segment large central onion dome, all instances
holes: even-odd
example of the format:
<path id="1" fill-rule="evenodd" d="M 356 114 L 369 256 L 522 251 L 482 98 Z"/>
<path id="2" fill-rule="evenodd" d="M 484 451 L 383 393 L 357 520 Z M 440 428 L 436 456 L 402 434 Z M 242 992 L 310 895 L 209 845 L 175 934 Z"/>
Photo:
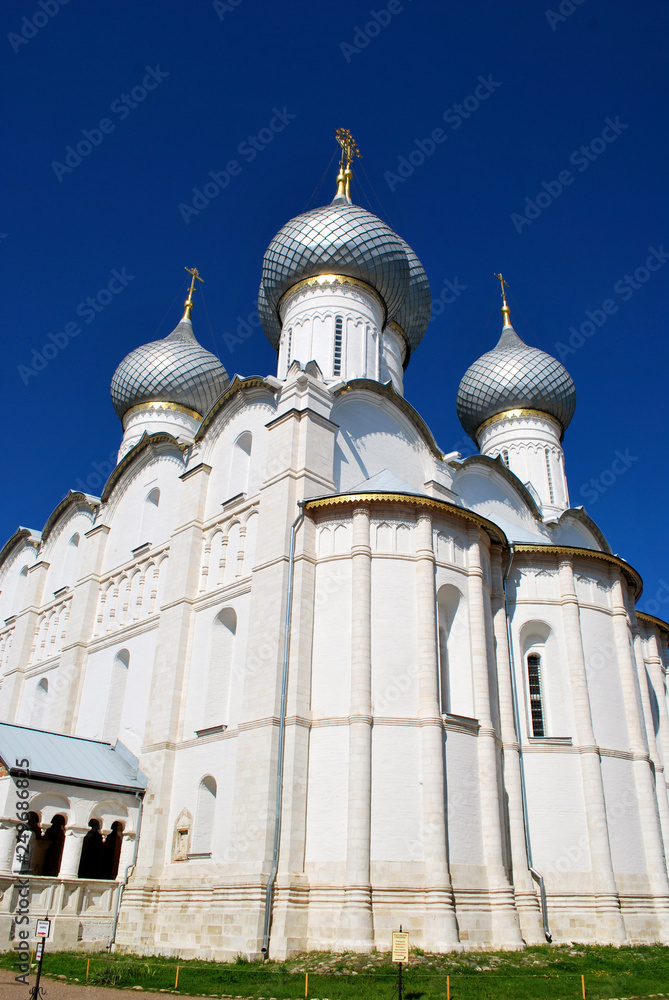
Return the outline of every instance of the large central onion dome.
<path id="1" fill-rule="evenodd" d="M 263 328 L 272 345 L 278 350 L 281 331 L 279 304 L 282 296 L 299 281 L 320 275 L 333 274 L 361 280 L 376 290 L 386 306 L 386 322 L 395 321 L 403 330 L 410 351 L 419 345 L 429 322 L 431 304 L 428 279 L 420 262 L 409 246 L 382 220 L 352 202 L 341 186 L 332 203 L 303 213 L 285 224 L 271 242 L 264 256 L 258 308 Z"/>
<path id="2" fill-rule="evenodd" d="M 207 412 L 215 401 L 228 386 L 230 381 L 225 368 L 218 359 L 199 344 L 194 335 L 188 310 L 173 332 L 163 339 L 148 343 L 130 352 L 123 360 L 114 373 L 111 386 L 112 401 L 117 414 L 121 420 L 130 408 L 139 404 L 154 401 L 175 403 L 197 412 L 201 416 Z"/>
<path id="3" fill-rule="evenodd" d="M 573 418 L 576 402 L 575 387 L 570 375 L 559 361 L 543 351 L 526 345 L 511 326 L 508 317 L 497 346 L 472 364 L 461 381 L 457 397 L 457 413 L 463 427 L 469 436 L 476 440 L 476 432 L 484 421 L 507 410 L 527 408 L 549 414 L 559 421 L 563 432 Z"/>

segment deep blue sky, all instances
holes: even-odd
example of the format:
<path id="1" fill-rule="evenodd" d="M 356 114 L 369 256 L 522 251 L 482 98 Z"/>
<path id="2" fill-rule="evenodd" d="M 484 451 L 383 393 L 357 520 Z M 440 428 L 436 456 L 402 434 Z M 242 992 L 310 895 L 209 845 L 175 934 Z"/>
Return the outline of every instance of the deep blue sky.
<path id="1" fill-rule="evenodd" d="M 564 442 L 572 504 L 584 503 L 617 551 L 643 574 L 646 589 L 640 605 L 669 617 L 669 544 L 666 531 L 667 293 L 669 234 L 666 211 L 667 140 L 665 132 L 667 5 L 660 1 L 587 0 L 557 3 L 412 0 L 301 3 L 72 0 L 54 13 L 58 0 L 17 0 L 2 5 L 2 30 L 6 196 L 0 227 L 4 279 L 5 482 L 0 533 L 4 541 L 19 524 L 39 529 L 70 486 L 100 492 L 96 469 L 117 449 L 122 432 L 108 396 L 112 371 L 129 350 L 171 330 L 179 319 L 185 284 L 184 264 L 201 270 L 210 325 L 201 300 L 193 316 L 202 345 L 217 351 L 230 374 L 275 374 L 275 356 L 260 330 L 235 345 L 236 326 L 254 311 L 263 251 L 287 219 L 334 196 L 334 161 L 315 200 L 310 200 L 336 149 L 333 128 L 349 127 L 364 154 L 353 198 L 383 217 L 413 246 L 428 272 L 435 300 L 449 281 L 462 291 L 439 311 L 407 370 L 406 397 L 420 410 L 445 452 L 465 446 L 454 408 L 458 382 L 469 364 L 497 341 L 500 327 L 498 287 L 492 273 L 501 270 L 510 284 L 513 323 L 526 341 L 555 354 L 592 311 L 603 324 L 563 359 L 577 386 L 578 406 Z M 186 223 L 180 208 L 233 159 L 240 167 L 222 191 Z M 399 162 L 440 127 L 446 137 L 403 182 L 394 181 Z M 77 306 L 106 288 L 114 269 L 133 277 L 94 317 Z M 81 331 L 36 374 L 35 354 L 70 323 Z M 277 109 L 288 123 L 251 161 L 248 140 L 268 127 Z M 78 165 L 65 155 L 104 119 L 107 132 L 91 133 L 97 143 Z M 644 266 L 652 248 L 657 272 L 640 271 L 634 286 L 617 283 Z M 514 222 L 543 191 L 532 224 Z M 624 474 L 609 474 L 618 451 L 628 456 Z M 612 300 L 612 315 L 598 314 L 604 300 Z M 558 195 L 561 171 L 572 179 Z"/>

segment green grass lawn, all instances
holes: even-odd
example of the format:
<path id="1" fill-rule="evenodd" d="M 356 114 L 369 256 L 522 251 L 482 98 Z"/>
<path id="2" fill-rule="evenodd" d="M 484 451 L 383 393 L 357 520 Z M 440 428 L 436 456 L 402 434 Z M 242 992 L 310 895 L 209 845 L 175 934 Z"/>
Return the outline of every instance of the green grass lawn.
<path id="1" fill-rule="evenodd" d="M 669 992 L 669 948 L 658 946 L 621 948 L 574 946 L 541 946 L 518 952 L 471 952 L 463 954 L 428 955 L 414 949 L 404 972 L 404 1000 L 440 1000 L 447 997 L 447 975 L 453 1000 L 581 1000 L 581 975 L 585 976 L 587 1000 L 608 1000 L 615 997 L 640 997 Z M 356 954 L 309 953 L 284 962 L 250 963 L 240 958 L 237 962 L 220 963 L 122 955 L 46 952 L 43 974 L 85 982 L 87 962 L 90 958 L 89 983 L 122 987 L 142 986 L 144 990 L 174 990 L 177 964 L 179 968 L 178 993 L 296 1000 L 305 996 L 305 973 L 309 973 L 308 997 L 320 1000 L 382 1000 L 397 997 L 397 967 L 391 963 L 388 953 Z M 8 969 L 16 963 L 13 953 L 6 953 L 0 957 L 1 966 Z"/>

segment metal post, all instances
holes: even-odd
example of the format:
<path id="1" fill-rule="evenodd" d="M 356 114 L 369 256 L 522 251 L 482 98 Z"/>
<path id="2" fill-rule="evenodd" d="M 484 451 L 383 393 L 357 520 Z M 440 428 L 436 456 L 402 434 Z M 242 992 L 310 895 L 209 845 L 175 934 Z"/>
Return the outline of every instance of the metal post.
<path id="1" fill-rule="evenodd" d="M 31 989 L 30 994 L 31 1000 L 39 1000 L 40 997 L 44 995 L 45 991 L 44 987 L 40 987 L 40 982 L 45 943 L 44 937 L 37 943 L 37 952 L 39 959 L 36 981 L 35 985 Z"/>

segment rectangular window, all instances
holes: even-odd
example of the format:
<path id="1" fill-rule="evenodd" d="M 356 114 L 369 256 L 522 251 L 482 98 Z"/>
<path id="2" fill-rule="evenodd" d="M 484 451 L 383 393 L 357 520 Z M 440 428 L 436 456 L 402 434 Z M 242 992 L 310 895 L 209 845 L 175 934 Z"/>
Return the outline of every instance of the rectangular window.
<path id="1" fill-rule="evenodd" d="M 540 666 L 541 660 L 539 655 L 535 654 L 529 654 L 527 661 L 530 704 L 530 709 L 532 728 L 532 735 L 535 737 L 545 737 L 545 732 L 541 687 Z"/>
<path id="2" fill-rule="evenodd" d="M 343 330 L 343 321 L 341 316 L 336 316 L 335 321 L 334 348 L 333 371 L 333 376 L 341 375 L 342 350 Z"/>

